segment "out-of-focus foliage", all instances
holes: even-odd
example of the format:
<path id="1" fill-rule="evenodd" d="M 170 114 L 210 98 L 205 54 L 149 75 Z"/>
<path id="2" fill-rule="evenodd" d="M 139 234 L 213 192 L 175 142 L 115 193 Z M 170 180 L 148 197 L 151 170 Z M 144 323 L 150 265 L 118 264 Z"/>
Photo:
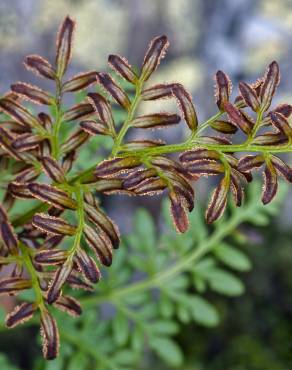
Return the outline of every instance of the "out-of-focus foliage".
<path id="1" fill-rule="evenodd" d="M 252 187 L 245 205 L 239 209 L 231 208 L 226 216 L 212 230 L 207 229 L 198 210 L 190 215 L 192 227 L 189 232 L 183 235 L 178 235 L 173 231 L 165 202 L 162 211 L 164 215 L 163 234 L 159 233 L 152 217 L 145 209 L 139 209 L 136 214 L 133 232 L 126 237 L 109 273 L 99 285 L 95 296 L 76 294 L 86 309 L 86 314 L 74 320 L 67 319 L 66 315 L 56 311 L 60 327 L 62 350 L 59 358 L 53 362 L 47 363 L 39 358 L 35 361 L 33 369 L 40 370 L 111 369 L 121 370 L 146 369 L 153 364 L 166 363 L 168 368 L 180 366 L 184 369 L 188 361 L 204 362 L 204 353 L 209 350 L 208 342 L 213 343 L 213 336 L 226 338 L 227 334 L 209 329 L 220 324 L 220 318 L 226 319 L 227 312 L 226 299 L 218 299 L 216 293 L 230 297 L 236 297 L 244 292 L 242 273 L 250 269 L 251 263 L 247 253 L 249 243 L 248 233 L 240 231 L 243 223 L 259 226 L 267 225 L 270 217 L 279 211 L 281 194 L 277 201 L 266 207 L 257 202 L 259 187 L 257 182 Z M 251 342 L 247 342 L 247 334 L 235 339 L 247 351 L 254 349 Z M 255 348 L 259 348 L 257 355 L 260 361 L 266 361 L 260 343 L 255 343 Z M 221 361 L 231 361 L 228 356 L 235 356 L 237 351 L 222 355 Z M 228 333 L 233 330 L 224 320 L 222 324 Z M 242 315 L 248 306 L 240 306 L 236 308 Z M 211 363 L 215 370 L 220 360 Z M 231 317 L 232 322 L 236 325 L 238 317 Z M 188 367 L 193 370 L 199 370 L 201 367 Z M 230 303 L 230 299 L 228 305 L 236 306 L 236 301 Z M 208 332 L 199 328 L 207 326 Z M 239 322 L 246 320 L 239 318 Z M 235 370 L 244 370 L 239 367 Z"/>

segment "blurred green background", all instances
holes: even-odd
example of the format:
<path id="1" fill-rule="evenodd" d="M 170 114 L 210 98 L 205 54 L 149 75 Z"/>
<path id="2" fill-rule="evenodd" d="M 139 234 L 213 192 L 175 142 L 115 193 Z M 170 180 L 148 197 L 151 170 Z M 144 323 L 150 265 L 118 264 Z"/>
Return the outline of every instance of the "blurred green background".
<path id="1" fill-rule="evenodd" d="M 213 75 L 219 69 L 223 69 L 231 78 L 235 86 L 239 80 L 252 81 L 262 75 L 266 64 L 275 59 L 279 62 L 282 76 L 281 84 L 274 102 L 292 103 L 292 0 L 62 0 L 1 0 L 0 5 L 0 82 L 1 93 L 8 91 L 11 83 L 18 80 L 36 83 L 37 79 L 24 69 L 22 62 L 27 54 L 40 54 L 53 61 L 56 30 L 64 16 L 68 14 L 77 20 L 77 29 L 72 62 L 68 75 L 87 70 L 106 70 L 107 54 L 118 53 L 127 57 L 131 64 L 140 67 L 148 41 L 156 35 L 166 33 L 170 41 L 169 51 L 152 81 L 156 82 L 181 81 L 192 93 L 199 118 L 203 120 L 216 112 L 213 95 Z M 292 195 L 290 190 L 276 217 L 268 224 L 244 229 L 247 238 L 245 249 L 253 265 L 252 271 L 239 275 L 247 287 L 245 294 L 239 297 L 220 297 L 213 292 L 207 293 L 207 298 L 220 312 L 220 324 L 210 329 L 193 323 L 185 323 L 174 339 L 182 349 L 186 360 L 181 370 L 287 370 L 292 369 L 292 244 Z M 69 362 L 44 364 L 40 358 L 36 337 L 37 329 L 31 328 L 0 333 L 0 370 L 22 369 L 37 370 L 75 370 L 99 369 L 99 363 L 76 361 L 73 365 Z M 133 211 L 140 205 L 150 210 L 155 221 L 160 218 L 160 208 L 155 200 L 133 199 L 113 197 L 105 202 L 106 207 L 121 227 L 123 233 L 131 233 L 133 226 Z M 173 367 L 146 353 L 146 360 L 128 369 L 168 369 Z M 160 133 L 160 137 L 178 141 L 184 134 L 183 128 L 169 130 L 168 134 Z M 209 189 L 204 181 L 198 188 L 197 198 L 205 199 L 209 194 Z M 149 107 L 164 109 L 169 103 Z M 95 149 L 90 145 L 87 156 L 91 156 Z M 51 88 L 44 80 L 42 87 Z M 141 110 L 146 113 L 149 108 L 142 106 Z M 127 214 L 122 213 L 126 206 Z M 5 308 L 7 302 L 2 301 Z"/>

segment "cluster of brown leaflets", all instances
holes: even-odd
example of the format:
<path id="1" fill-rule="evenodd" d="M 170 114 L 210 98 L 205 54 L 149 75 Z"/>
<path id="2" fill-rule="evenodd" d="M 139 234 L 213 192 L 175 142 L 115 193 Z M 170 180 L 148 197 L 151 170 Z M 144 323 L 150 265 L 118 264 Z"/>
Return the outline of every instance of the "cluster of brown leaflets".
<path id="1" fill-rule="evenodd" d="M 7 316 L 6 323 L 8 327 L 13 327 L 30 319 L 38 309 L 41 315 L 41 330 L 43 338 L 43 352 L 46 359 L 53 359 L 58 355 L 59 339 L 57 325 L 48 308 L 50 304 L 74 316 L 81 314 L 81 306 L 74 298 L 63 294 L 62 290 L 65 283 L 75 289 L 93 290 L 92 285 L 100 280 L 100 273 L 97 261 L 106 266 L 111 266 L 113 250 L 119 246 L 119 234 L 115 225 L 100 208 L 96 199 L 91 193 L 84 193 L 82 201 L 84 216 L 82 229 L 77 225 L 72 225 L 60 216 L 66 210 L 76 211 L 79 206 L 71 191 L 64 190 L 61 185 L 69 187 L 68 174 L 75 162 L 77 149 L 89 139 L 90 135 L 83 127 L 87 127 L 95 110 L 91 102 L 83 102 L 63 111 L 61 103 L 63 94 L 82 90 L 97 82 L 97 72 L 88 72 L 79 74 L 63 83 L 63 78 L 71 58 L 72 46 L 75 24 L 71 17 L 66 17 L 60 28 L 57 38 L 57 52 L 54 66 L 41 56 L 31 55 L 26 58 L 25 66 L 41 77 L 55 81 L 56 87 L 56 96 L 30 84 L 19 82 L 11 85 L 12 92 L 0 99 L 0 110 L 10 118 L 1 122 L 0 133 L 0 165 L 2 170 L 12 169 L 11 179 L 7 185 L 2 207 L 0 209 L 0 228 L 1 266 L 11 263 L 15 266 L 9 276 L 0 280 L 0 293 L 15 294 L 25 289 L 33 288 L 36 293 L 36 301 L 32 303 L 23 303 Z M 8 219 L 7 213 L 12 207 L 16 199 L 30 199 L 35 198 L 46 204 L 47 213 L 36 213 L 19 229 L 14 229 Z M 88 117 L 88 121 L 83 121 L 60 146 L 58 155 L 53 152 L 53 139 L 57 119 L 63 123 L 84 119 Z M 28 100 L 33 103 L 50 106 L 58 110 L 58 118 L 42 112 L 35 116 L 21 104 L 19 100 Z M 65 237 L 75 237 L 78 234 L 78 239 L 70 251 L 62 249 L 62 242 Z M 82 233 L 95 258 L 90 255 L 89 250 L 83 249 L 80 242 Z M 43 172 L 51 183 L 41 183 L 37 180 Z M 35 276 L 29 279 L 22 277 L 25 269 L 29 274 L 33 268 Z M 114 130 L 113 121 L 109 131 L 103 134 L 112 134 Z M 107 116 L 106 121 L 110 123 Z"/>
<path id="2" fill-rule="evenodd" d="M 157 37 L 152 40 L 144 58 L 140 74 L 134 70 L 126 59 L 116 55 L 110 55 L 108 59 L 109 66 L 119 75 L 135 87 L 137 96 L 132 101 L 128 94 L 109 73 L 85 72 L 63 81 L 71 57 L 75 23 L 70 17 L 66 17 L 60 28 L 57 38 L 57 52 L 54 66 L 38 55 L 27 56 L 25 66 L 41 77 L 55 81 L 57 93 L 53 94 L 21 81 L 10 86 L 12 91 L 0 100 L 0 110 L 6 114 L 0 124 L 0 167 L 3 172 L 9 174 L 3 204 L 0 208 L 0 265 L 13 264 L 10 275 L 0 280 L 0 293 L 16 294 L 24 289 L 35 289 L 36 302 L 19 304 L 6 318 L 7 327 L 13 327 L 31 318 L 36 311 L 40 310 L 44 357 L 50 359 L 57 356 L 59 344 L 57 324 L 49 311 L 49 306 L 53 305 L 75 316 L 81 313 L 81 306 L 74 298 L 63 294 L 64 286 L 92 291 L 101 276 L 99 265 L 111 266 L 114 251 L 119 245 L 119 232 L 113 221 L 102 211 L 96 197 L 96 192 L 107 194 L 122 192 L 131 195 L 153 195 L 167 191 L 170 202 L 170 210 L 177 232 L 185 232 L 188 228 L 188 214 L 194 207 L 194 195 L 193 182 L 204 176 L 220 176 L 219 183 L 212 195 L 206 214 L 206 220 L 210 223 L 218 219 L 223 213 L 226 207 L 229 190 L 231 190 L 236 206 L 240 206 L 244 196 L 243 184 L 252 181 L 251 170 L 263 166 L 264 184 L 262 200 L 265 204 L 270 202 L 276 194 L 279 174 L 291 182 L 292 169 L 274 154 L 273 148 L 288 148 L 292 140 L 292 128 L 287 120 L 292 112 L 292 106 L 283 103 L 269 111 L 273 96 L 279 83 L 279 68 L 276 62 L 269 64 L 265 76 L 253 84 L 239 83 L 239 96 L 231 103 L 231 81 L 224 72 L 218 71 L 215 76 L 216 86 L 215 96 L 219 112 L 208 125 L 221 136 L 198 136 L 201 130 L 191 96 L 181 84 L 175 83 L 145 86 L 165 54 L 168 44 L 166 36 Z M 182 118 L 177 113 L 161 112 L 144 115 L 135 115 L 135 109 L 139 100 L 145 101 L 174 98 L 191 135 L 185 143 L 172 146 L 158 140 L 138 140 L 123 142 L 127 129 L 155 129 L 179 124 Z M 70 173 L 74 165 L 77 151 L 94 135 L 106 135 L 112 138 L 114 145 L 110 158 L 73 178 Z M 12 226 L 7 215 L 16 199 L 39 199 L 41 206 L 36 211 L 20 217 Z M 62 104 L 63 94 L 82 90 L 96 83 L 104 90 L 105 96 L 95 91 L 88 93 L 86 100 L 64 111 Z M 20 103 L 21 99 L 54 108 L 55 116 L 51 116 L 44 112 L 34 115 Z M 126 111 L 128 117 L 121 129 L 116 128 L 111 104 L 107 97 Z M 60 144 L 59 125 L 77 121 L 78 128 L 74 128 L 65 141 Z M 230 139 L 239 130 L 248 137 L 243 145 L 233 145 Z M 259 148 L 256 153 L 237 158 L 233 152 L 247 152 L 254 147 Z M 166 153 L 181 151 L 178 160 L 167 157 Z M 69 249 L 64 249 L 63 238 L 71 238 L 72 244 Z M 75 223 L 66 219 L 66 212 L 74 212 Z M 46 173 L 46 182 L 41 182 L 41 173 Z M 246 112 L 246 108 L 254 115 L 256 119 Z"/>

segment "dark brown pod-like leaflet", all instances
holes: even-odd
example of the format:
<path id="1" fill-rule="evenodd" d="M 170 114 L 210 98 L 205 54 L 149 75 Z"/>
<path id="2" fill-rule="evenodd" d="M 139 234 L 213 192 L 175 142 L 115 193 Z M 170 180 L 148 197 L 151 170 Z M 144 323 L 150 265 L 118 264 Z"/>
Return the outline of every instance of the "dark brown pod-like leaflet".
<path id="1" fill-rule="evenodd" d="M 166 180 L 159 177 L 150 177 L 142 181 L 133 187 L 131 188 L 131 192 L 133 192 L 138 195 L 156 195 L 160 193 L 167 188 L 168 184 Z"/>
<path id="2" fill-rule="evenodd" d="M 94 287 L 90 284 L 83 280 L 82 279 L 77 272 L 73 270 L 67 279 L 67 281 L 68 285 L 74 289 L 81 289 L 87 291 L 92 292 L 94 291 Z"/>
<path id="3" fill-rule="evenodd" d="M 28 188 L 32 195 L 36 198 L 38 198 L 43 201 L 53 205 L 54 206 L 62 209 L 64 208 L 73 209 L 73 210 L 77 208 L 76 202 L 71 198 L 67 195 L 67 193 L 58 189 L 57 188 L 50 185 L 34 183 L 30 183 L 29 185 L 28 183 Z"/>
<path id="4" fill-rule="evenodd" d="M 261 88 L 260 93 L 261 105 L 261 109 L 262 111 L 266 111 L 270 106 L 277 87 L 280 81 L 280 75 L 278 63 L 274 60 L 267 68 L 264 79 L 264 82 Z"/>
<path id="5" fill-rule="evenodd" d="M 143 90 L 141 96 L 144 101 L 149 101 L 161 99 L 167 99 L 172 97 L 173 95 L 172 91 L 176 84 L 158 84 Z"/>
<path id="6" fill-rule="evenodd" d="M 72 270 L 72 265 L 71 261 L 66 260 L 66 262 L 59 267 L 55 274 L 52 282 L 50 285 L 47 295 L 47 301 L 50 305 L 51 304 L 56 301 L 59 297 L 61 293 L 61 290 Z"/>
<path id="7" fill-rule="evenodd" d="M 152 73 L 155 71 L 159 64 L 161 60 L 164 56 L 169 44 L 167 37 L 163 35 L 153 39 L 150 43 L 149 47 L 144 58 L 141 74 L 141 80 L 145 81 L 148 80 Z"/>
<path id="8" fill-rule="evenodd" d="M 9 192 L 14 196 L 12 197 L 23 199 L 30 199 L 34 198 L 30 192 L 27 186 L 27 184 L 15 182 L 11 182 L 8 186 L 8 188 Z"/>
<path id="9" fill-rule="evenodd" d="M 105 128 L 104 122 L 96 120 L 85 120 L 80 123 L 80 125 L 84 131 L 91 135 L 109 135 L 111 134 L 106 127 Z"/>
<path id="10" fill-rule="evenodd" d="M 5 320 L 7 328 L 12 328 L 27 321 L 32 318 L 32 317 L 34 313 L 37 309 L 37 305 L 33 303 L 27 303 L 25 302 L 15 307 L 13 311 L 8 314 Z"/>
<path id="11" fill-rule="evenodd" d="M 285 118 L 289 118 L 291 116 L 292 112 L 292 106 L 288 104 L 281 104 L 277 106 L 277 107 L 270 111 L 262 121 L 262 125 L 269 125 L 272 123 L 271 116 L 272 113 L 279 113 L 285 117 Z"/>
<path id="12" fill-rule="evenodd" d="M 0 235 L 2 240 L 4 244 L 8 250 L 9 251 L 13 253 L 17 250 L 18 243 L 18 239 L 17 236 L 14 231 L 13 228 L 9 222 L 8 219 L 1 221 L 0 224 Z"/>
<path id="13" fill-rule="evenodd" d="M 40 171 L 33 167 L 28 167 L 18 173 L 16 177 L 15 176 L 15 181 L 18 182 L 23 183 L 27 183 L 35 180 L 38 176 L 40 172 Z"/>
<path id="14" fill-rule="evenodd" d="M 30 55 L 26 57 L 24 64 L 27 69 L 32 71 L 39 76 L 53 80 L 56 78 L 56 74 L 54 69 L 50 63 L 47 60 L 40 56 L 36 55 Z"/>
<path id="15" fill-rule="evenodd" d="M 230 93 L 231 95 L 232 85 L 230 79 L 224 72 L 219 70 L 216 74 L 215 77 L 216 84 L 215 89 L 215 97 L 217 105 L 220 110 L 224 110 L 224 104 L 229 101 Z"/>
<path id="16" fill-rule="evenodd" d="M 194 191 L 192 187 L 185 177 L 171 170 L 165 170 L 164 168 L 163 172 L 163 176 L 167 178 L 169 183 L 168 183 L 170 190 L 172 190 L 176 192 L 180 197 L 189 211 L 192 211 L 194 207 Z"/>
<path id="17" fill-rule="evenodd" d="M 0 294 L 16 294 L 22 291 L 23 290 L 28 289 L 32 287 L 32 281 L 28 279 L 24 279 L 20 277 L 7 277 L 9 278 L 4 278 L 0 279 Z"/>
<path id="18" fill-rule="evenodd" d="M 288 141 L 287 137 L 284 135 L 280 133 L 273 133 L 269 132 L 262 135 L 259 135 L 254 138 L 252 142 L 254 144 L 266 146 L 275 145 L 286 145 Z"/>
<path id="19" fill-rule="evenodd" d="M 26 83 L 20 82 L 11 85 L 11 90 L 22 98 L 26 99 L 33 102 L 37 104 L 51 105 L 54 101 L 53 97 L 47 92 L 37 87 Z"/>
<path id="20" fill-rule="evenodd" d="M 111 243 L 109 239 L 103 234 L 99 233 L 93 228 L 88 225 L 84 225 L 84 231 L 85 239 L 88 244 L 92 249 L 102 264 L 106 266 L 110 266 L 112 263 L 112 250 L 110 246 Z"/>
<path id="21" fill-rule="evenodd" d="M 115 135 L 115 127 L 113 118 L 110 106 L 106 99 L 101 95 L 98 93 L 89 93 L 88 96 L 89 101 L 92 105 L 96 112 L 98 113 L 99 117 L 112 134 Z"/>
<path id="22" fill-rule="evenodd" d="M 170 205 L 170 209 L 174 224 L 178 232 L 183 233 L 187 231 L 189 224 L 186 207 L 183 198 L 180 197 L 180 195 L 173 191 L 169 191 Z"/>
<path id="23" fill-rule="evenodd" d="M 159 139 L 157 140 L 136 140 L 130 141 L 121 146 L 120 151 L 122 152 L 126 150 L 127 151 L 132 150 L 136 150 L 148 148 L 153 147 L 162 146 L 166 144 L 166 142 Z"/>
<path id="24" fill-rule="evenodd" d="M 29 134 L 25 134 L 19 135 L 13 143 L 13 147 L 15 150 L 24 151 L 30 150 L 36 147 L 40 144 L 43 139 L 41 136 L 28 133 Z"/>
<path id="25" fill-rule="evenodd" d="M 243 82 L 240 82 L 239 85 L 239 89 L 242 96 L 247 106 L 249 106 L 253 111 L 258 112 L 260 108 L 260 101 L 255 90 L 249 85 Z"/>
<path id="26" fill-rule="evenodd" d="M 179 115 L 175 114 L 167 113 L 158 113 L 154 114 L 151 114 L 137 117 L 132 121 L 131 122 L 131 126 L 135 127 L 136 128 L 162 128 L 170 125 L 174 125 L 179 123 L 181 119 Z"/>
<path id="27" fill-rule="evenodd" d="M 7 120 L 1 122 L 1 127 L 8 130 L 12 134 L 20 135 L 21 134 L 27 133 L 30 130 L 17 122 L 13 120 Z"/>
<path id="28" fill-rule="evenodd" d="M 282 175 L 288 182 L 292 182 L 292 168 L 289 166 L 279 158 L 273 155 L 271 155 L 270 158 L 271 162 L 278 173 Z"/>
<path id="29" fill-rule="evenodd" d="M 191 150 L 182 153 L 179 157 L 179 158 L 182 163 L 186 163 L 202 159 L 218 159 L 220 158 L 220 154 L 216 151 L 210 150 L 203 148 L 199 148 Z"/>
<path id="30" fill-rule="evenodd" d="M 116 102 L 124 108 L 128 110 L 130 107 L 131 103 L 129 98 L 123 89 L 119 86 L 118 85 L 108 73 L 97 73 L 97 80 L 100 85 L 105 89 Z"/>
<path id="31" fill-rule="evenodd" d="M 112 159 L 103 161 L 96 167 L 95 172 L 95 176 L 100 177 L 106 177 L 116 175 L 123 172 L 127 172 L 130 169 L 140 166 L 141 163 L 139 159 L 135 157 L 117 157 Z"/>
<path id="32" fill-rule="evenodd" d="M 64 172 L 62 168 L 58 163 L 57 161 L 50 157 L 43 156 L 42 159 L 42 161 L 43 167 L 45 171 L 50 178 L 57 183 L 66 183 L 66 178 Z"/>
<path id="33" fill-rule="evenodd" d="M 61 79 L 65 72 L 71 58 L 72 50 L 73 32 L 74 34 L 75 23 L 71 17 L 67 16 L 61 25 L 57 36 L 56 47 L 57 51 L 55 63 L 56 63 L 56 72 L 57 76 Z"/>
<path id="34" fill-rule="evenodd" d="M 181 110 L 184 118 L 190 130 L 195 131 L 197 127 L 198 123 L 196 112 L 190 95 L 181 84 L 176 84 L 172 90 L 173 94 L 176 99 Z"/>
<path id="35" fill-rule="evenodd" d="M 123 190 L 122 181 L 121 179 L 109 178 L 104 179 L 100 179 L 96 180 L 96 178 L 93 179 L 88 181 L 88 183 L 94 182 L 95 184 L 95 188 L 97 192 L 102 192 L 106 194 L 109 194 L 118 193 Z"/>
<path id="36" fill-rule="evenodd" d="M 224 172 L 224 168 L 223 164 L 219 160 L 220 156 L 218 152 L 200 148 L 197 149 L 193 150 L 182 153 L 179 158 L 187 172 L 188 172 L 195 178 L 202 176 L 217 175 Z"/>
<path id="37" fill-rule="evenodd" d="M 68 254 L 67 251 L 55 249 L 43 249 L 35 254 L 34 258 L 35 262 L 36 262 L 43 265 L 56 265 L 64 263 L 67 258 Z"/>
<path id="38" fill-rule="evenodd" d="M 191 180 L 192 178 L 182 165 L 174 160 L 164 156 L 155 156 L 151 161 L 152 164 L 160 169 L 164 170 L 173 171 L 173 173 L 176 173 L 182 176 L 186 179 Z"/>
<path id="39" fill-rule="evenodd" d="M 64 172 L 65 173 L 69 172 L 72 168 L 75 160 L 76 160 L 76 153 L 75 149 L 72 150 L 68 152 L 64 152 L 67 154 L 63 157 L 62 162 L 62 168 Z"/>
<path id="40" fill-rule="evenodd" d="M 59 245 L 63 239 L 65 237 L 62 235 L 52 235 L 54 236 L 48 235 L 44 241 L 44 243 L 42 245 L 42 250 L 48 249 L 52 249 Z"/>
<path id="41" fill-rule="evenodd" d="M 84 89 L 95 83 L 96 83 L 97 73 L 94 71 L 90 72 L 82 73 L 76 75 L 72 78 L 64 83 L 62 87 L 62 92 L 76 92 Z"/>
<path id="42" fill-rule="evenodd" d="M 111 219 L 107 216 L 99 209 L 85 202 L 84 207 L 84 208 L 86 215 L 92 223 L 93 223 L 104 232 L 108 236 L 111 241 L 113 248 L 118 248 L 120 241 L 119 233 L 117 228 Z"/>
<path id="43" fill-rule="evenodd" d="M 251 131 L 253 126 L 252 122 L 247 119 L 242 113 L 240 110 L 230 103 L 226 102 L 225 104 L 224 102 L 224 109 L 228 115 L 229 118 L 232 123 L 241 129 L 244 133 L 249 134 Z"/>
<path id="44" fill-rule="evenodd" d="M 43 213 L 43 214 L 39 213 L 41 214 L 35 214 L 33 217 L 32 222 L 34 226 L 48 234 L 65 235 L 74 235 L 76 232 L 76 227 L 75 227 L 71 225 L 66 221 L 58 217 L 53 217 Z"/>
<path id="45" fill-rule="evenodd" d="M 237 167 L 239 171 L 243 172 L 250 171 L 256 168 L 261 167 L 264 163 L 264 157 L 261 155 L 246 155 L 239 160 L 238 165 Z"/>
<path id="46" fill-rule="evenodd" d="M 292 138 L 292 128 L 287 120 L 284 115 L 281 114 L 276 112 L 271 112 L 270 116 L 273 124 L 279 131 L 289 139 L 290 138 Z"/>
<path id="47" fill-rule="evenodd" d="M 218 120 L 211 123 L 210 126 L 211 127 L 215 130 L 221 133 L 226 134 L 234 134 L 237 132 L 237 128 L 235 125 L 228 121 L 220 120 Z"/>
<path id="48" fill-rule="evenodd" d="M 42 156 L 49 157 L 51 156 L 52 152 L 51 142 L 47 139 L 46 139 L 42 141 L 39 146 L 40 155 Z"/>
<path id="49" fill-rule="evenodd" d="M 39 121 L 27 110 L 23 107 L 17 103 L 11 100 L 7 99 L 0 99 L 0 110 L 7 114 L 14 119 L 19 123 L 27 127 L 35 128 L 39 130 L 39 131 L 43 131 L 43 129 Z"/>
<path id="50" fill-rule="evenodd" d="M 148 168 L 150 169 L 140 169 L 129 174 L 123 182 L 123 185 L 126 189 L 131 190 L 136 189 L 134 188 L 145 180 L 155 177 L 157 175 L 157 171 L 153 168 Z"/>
<path id="51" fill-rule="evenodd" d="M 263 172 L 264 182 L 262 196 L 262 200 L 263 204 L 267 204 L 271 202 L 275 196 L 277 192 L 278 188 L 278 180 L 276 171 L 274 167 L 271 162 L 266 162 L 264 173 Z"/>
<path id="52" fill-rule="evenodd" d="M 41 312 L 41 331 L 43 346 L 43 354 L 46 360 L 52 360 L 58 356 L 59 348 L 60 345 L 59 340 L 59 334 L 57 324 L 55 320 L 51 314 L 45 309 L 44 308 Z"/>
<path id="53" fill-rule="evenodd" d="M 218 175 L 224 173 L 225 168 L 223 164 L 215 160 L 209 159 L 200 159 L 192 162 L 188 162 L 185 166 L 186 170 L 192 175 L 197 176 L 203 176 Z"/>
<path id="54" fill-rule="evenodd" d="M 212 195 L 211 200 L 208 206 L 206 213 L 206 222 L 211 223 L 217 220 L 223 213 L 225 209 L 227 201 L 227 196 L 229 188 L 230 182 L 228 178 L 224 177 L 216 188 Z"/>
<path id="55" fill-rule="evenodd" d="M 38 117 L 40 121 L 43 126 L 49 133 L 53 126 L 53 123 L 51 117 L 47 114 L 43 112 L 42 112 L 38 114 Z"/>
<path id="56" fill-rule="evenodd" d="M 97 283 L 100 279 L 101 275 L 99 270 L 95 262 L 85 251 L 80 248 L 79 248 L 75 256 L 75 259 L 79 268 L 79 269 L 86 279 L 92 283 Z"/>
<path id="57" fill-rule="evenodd" d="M 68 138 L 61 146 L 62 151 L 67 154 L 68 152 L 68 154 L 74 151 L 80 147 L 89 139 L 90 135 L 82 129 L 78 129 L 69 136 Z"/>
<path id="58" fill-rule="evenodd" d="M 54 302 L 54 306 L 58 308 L 60 310 L 65 312 L 74 317 L 79 316 L 81 315 L 82 311 L 82 309 L 80 303 L 74 298 L 70 296 L 66 296 L 62 295 Z"/>
<path id="59" fill-rule="evenodd" d="M 91 104 L 85 103 L 81 103 L 74 106 L 65 112 L 63 116 L 63 120 L 66 121 L 73 121 L 81 118 L 86 117 L 94 113 L 94 110 Z"/>
<path id="60" fill-rule="evenodd" d="M 244 180 L 242 181 L 246 182 L 244 176 L 240 173 L 237 171 L 233 169 L 231 172 L 230 177 L 231 175 L 230 182 L 230 186 L 235 204 L 238 208 L 239 207 L 243 204 L 242 203 L 244 196 L 244 192 L 241 184 L 241 180 Z"/>
<path id="61" fill-rule="evenodd" d="M 0 145 L 2 149 L 6 152 L 13 158 L 19 161 L 21 161 L 25 159 L 23 153 L 18 153 L 18 151 L 13 148 L 14 136 L 11 135 L 8 130 L 4 129 L 5 128 L 0 127 Z"/>
<path id="62" fill-rule="evenodd" d="M 109 55 L 108 59 L 108 63 L 111 68 L 115 71 L 122 77 L 132 84 L 136 84 L 138 80 L 138 76 L 136 74 L 133 70 L 126 58 L 121 57 L 117 55 Z"/>
<path id="63" fill-rule="evenodd" d="M 271 111 L 274 112 L 282 114 L 284 117 L 289 118 L 292 113 L 292 106 L 289 104 L 281 104 L 276 107 L 276 108 Z"/>

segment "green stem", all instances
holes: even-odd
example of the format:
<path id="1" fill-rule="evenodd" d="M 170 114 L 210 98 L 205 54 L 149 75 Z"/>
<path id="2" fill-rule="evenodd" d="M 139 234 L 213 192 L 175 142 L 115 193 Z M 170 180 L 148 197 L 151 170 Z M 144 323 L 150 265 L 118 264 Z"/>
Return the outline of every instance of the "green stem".
<path id="1" fill-rule="evenodd" d="M 260 110 L 257 115 L 257 119 L 255 124 L 250 135 L 249 136 L 246 142 L 246 144 L 248 144 L 253 141 L 257 133 L 262 121 L 262 117 L 264 112 L 261 110 Z"/>
<path id="2" fill-rule="evenodd" d="M 209 127 L 209 125 L 220 118 L 225 112 L 220 111 L 218 112 L 203 123 L 199 126 L 197 130 L 194 134 L 194 137 L 198 137 L 199 134 L 208 127 Z"/>
<path id="3" fill-rule="evenodd" d="M 84 225 L 84 210 L 83 197 L 83 193 L 82 189 L 78 188 L 75 190 L 77 204 L 78 206 L 77 210 L 78 220 L 78 226 L 74 241 L 74 243 L 72 247 L 69 251 L 68 257 L 65 263 L 69 263 L 71 264 L 73 259 L 76 252 L 80 247 L 80 243 L 83 231 Z"/>
<path id="4" fill-rule="evenodd" d="M 20 242 L 19 245 L 21 252 L 22 252 L 23 262 L 25 265 L 27 270 L 31 277 L 32 283 L 32 287 L 35 293 L 36 297 L 36 302 L 41 311 L 42 310 L 46 307 L 45 306 L 41 288 L 39 282 L 38 276 L 31 260 L 31 256 L 29 252 L 29 250 L 27 246 Z"/>
<path id="5" fill-rule="evenodd" d="M 133 118 L 138 105 L 140 100 L 142 88 L 142 83 L 139 81 L 136 86 L 136 91 L 135 96 L 133 100 L 129 109 L 127 117 L 115 140 L 111 155 L 112 157 L 117 155 L 116 154 L 119 152 L 122 141 L 128 130 L 130 126 L 130 124 Z"/>
<path id="6" fill-rule="evenodd" d="M 58 78 L 56 81 L 56 88 L 55 105 L 56 113 L 55 122 L 53 126 L 53 130 L 51 138 L 52 152 L 52 156 L 55 160 L 59 158 L 59 133 L 62 121 L 61 99 L 61 82 Z"/>
<path id="7" fill-rule="evenodd" d="M 292 148 L 291 144 L 286 145 L 272 146 L 267 146 L 248 144 L 245 143 L 241 144 L 228 145 L 216 144 L 207 144 L 202 142 L 198 139 L 194 139 L 178 144 L 172 144 L 163 146 L 146 148 L 144 149 L 139 149 L 135 151 L 135 156 L 146 157 L 185 151 L 188 150 L 194 149 L 199 147 L 224 153 L 241 152 L 262 152 L 279 153 L 283 153 L 292 152 Z M 119 155 L 124 157 L 133 155 L 132 150 L 126 150 Z"/>
<path id="8" fill-rule="evenodd" d="M 233 231 L 240 223 L 246 219 L 251 210 L 248 206 L 244 212 L 239 212 L 232 217 L 223 228 L 218 228 L 208 240 L 201 243 L 199 245 L 196 249 L 189 253 L 175 264 L 148 279 L 134 283 L 124 288 L 120 288 L 108 295 L 87 297 L 80 300 L 83 306 L 94 306 L 105 301 L 109 301 L 111 302 L 116 301 L 125 296 L 136 293 L 149 290 L 159 286 L 164 285 L 166 281 L 168 281 L 186 270 L 191 265 L 193 266 L 197 261 L 211 251 L 216 245 Z"/>
<path id="9" fill-rule="evenodd" d="M 249 152 L 268 153 L 287 153 L 292 152 L 292 148 L 291 139 L 286 145 L 270 146 L 257 145 L 251 144 L 249 138 L 245 143 L 232 145 L 210 144 L 202 143 L 197 135 L 210 125 L 209 124 L 219 118 L 223 113 L 219 112 L 200 125 L 195 135 L 190 136 L 185 142 L 181 143 L 135 150 L 135 156 L 148 157 L 179 152 L 194 149 L 198 147 L 217 151 L 221 153 Z M 111 156 L 118 154 L 124 157 L 133 155 L 133 151 L 129 150 L 125 150 L 121 153 L 121 142 L 129 127 L 140 99 L 141 90 L 141 86 L 136 90 L 136 94 L 131 106 L 128 116 L 117 138 Z M 29 221 L 35 212 L 42 211 L 46 209 L 44 205 L 39 205 L 23 215 L 17 218 L 12 222 L 14 226 L 19 226 Z M 74 176 L 69 182 L 70 185 L 81 181 L 91 175 L 96 166 L 95 165 Z M 259 115 L 252 135 L 255 135 L 261 121 L 261 116 Z"/>

